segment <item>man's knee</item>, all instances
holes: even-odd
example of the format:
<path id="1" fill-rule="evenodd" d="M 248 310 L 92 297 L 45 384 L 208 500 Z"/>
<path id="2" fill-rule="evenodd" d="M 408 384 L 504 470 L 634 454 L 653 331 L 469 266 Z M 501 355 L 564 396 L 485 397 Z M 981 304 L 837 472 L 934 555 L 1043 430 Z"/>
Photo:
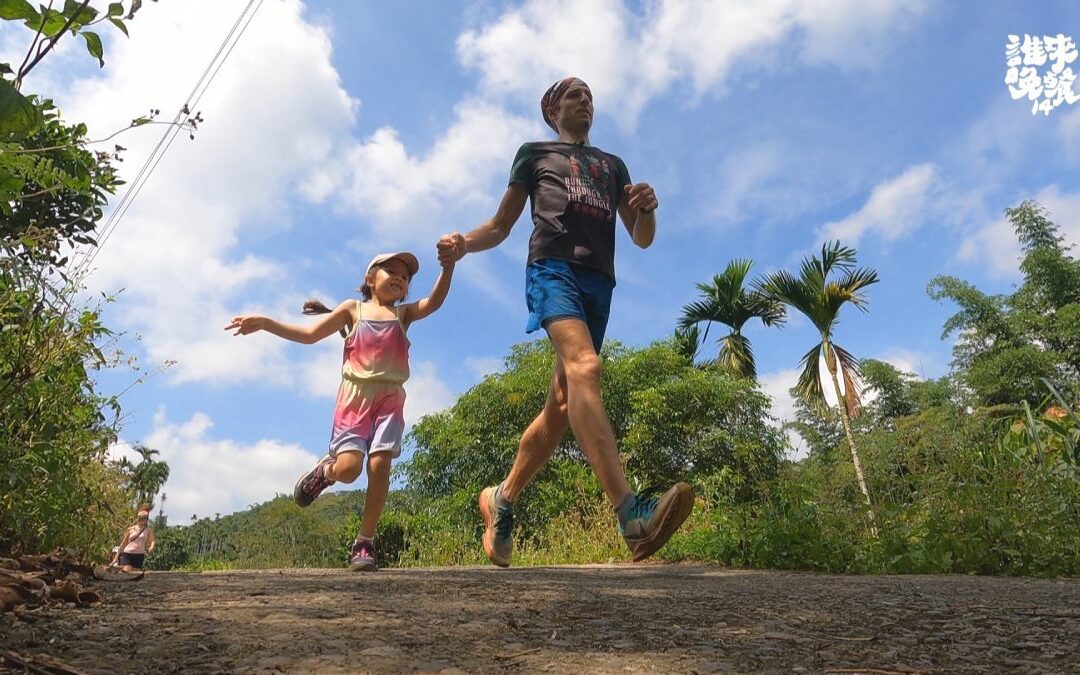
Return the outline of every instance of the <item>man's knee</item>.
<path id="1" fill-rule="evenodd" d="M 602 363 L 598 355 L 590 352 L 580 354 L 569 360 L 564 364 L 568 386 L 594 383 L 599 384 L 602 372 Z"/>

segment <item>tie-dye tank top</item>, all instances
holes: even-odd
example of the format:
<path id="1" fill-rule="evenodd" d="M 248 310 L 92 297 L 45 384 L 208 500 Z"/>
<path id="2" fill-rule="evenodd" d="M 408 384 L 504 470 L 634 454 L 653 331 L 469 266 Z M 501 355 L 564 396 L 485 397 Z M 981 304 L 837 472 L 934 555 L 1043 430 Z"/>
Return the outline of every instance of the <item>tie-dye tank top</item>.
<path id="1" fill-rule="evenodd" d="M 399 308 L 394 309 L 399 318 L 382 320 L 366 319 L 362 317 L 362 304 L 357 300 L 358 320 L 345 341 L 342 375 L 344 381 L 358 383 L 372 382 L 401 384 L 408 380 L 410 374 L 408 360 L 409 342 L 400 319 Z"/>

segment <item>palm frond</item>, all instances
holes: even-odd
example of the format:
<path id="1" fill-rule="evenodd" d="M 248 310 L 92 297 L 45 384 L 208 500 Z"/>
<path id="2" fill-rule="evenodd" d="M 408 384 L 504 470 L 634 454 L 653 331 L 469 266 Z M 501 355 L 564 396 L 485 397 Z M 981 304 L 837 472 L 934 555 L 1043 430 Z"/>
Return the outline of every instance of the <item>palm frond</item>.
<path id="1" fill-rule="evenodd" d="M 805 277 L 796 278 L 784 269 L 769 275 L 759 282 L 757 290 L 773 300 L 793 307 L 805 315 L 822 333 L 828 329 L 835 314 L 829 311 L 823 300 L 824 283 L 818 284 L 814 281 Z"/>
<path id="2" fill-rule="evenodd" d="M 822 247 L 820 263 L 820 269 L 822 278 L 827 277 L 834 268 L 841 271 L 848 271 L 855 265 L 856 259 L 856 252 L 853 248 L 842 246 L 838 240 L 836 241 L 823 243 Z"/>
<path id="3" fill-rule="evenodd" d="M 720 340 L 721 345 L 717 359 L 717 363 L 722 370 L 736 377 L 756 378 L 756 365 L 752 349 L 749 340 L 739 332 L 733 332 Z"/>
<path id="4" fill-rule="evenodd" d="M 819 370 L 819 364 L 823 343 L 818 343 L 805 354 L 800 361 L 802 370 L 797 383 L 793 390 L 806 404 L 819 413 L 824 414 L 828 411 L 828 406 L 824 396 Z"/>
<path id="5" fill-rule="evenodd" d="M 765 326 L 775 326 L 783 324 L 786 319 L 786 312 L 784 304 L 775 299 L 757 291 L 752 291 L 747 297 L 747 302 L 748 310 L 752 316 L 760 318 L 762 322 Z"/>
<path id="6" fill-rule="evenodd" d="M 867 311 L 867 298 L 860 292 L 865 288 L 880 281 L 877 272 L 871 268 L 865 267 L 849 271 L 838 283 L 838 286 L 844 290 L 848 300 L 862 311 Z"/>
<path id="7" fill-rule="evenodd" d="M 682 310 L 682 315 L 679 320 L 679 324 L 680 328 L 684 328 L 704 322 L 710 322 L 714 321 L 727 324 L 729 319 L 715 301 L 710 299 L 691 302 L 684 306 Z"/>
<path id="8" fill-rule="evenodd" d="M 834 343 L 830 343 L 831 351 L 835 352 L 836 359 L 839 363 L 840 369 L 844 384 L 844 405 L 850 419 L 855 419 L 861 412 L 861 390 L 862 376 L 859 361 L 853 355 Z"/>
<path id="9" fill-rule="evenodd" d="M 681 327 L 676 330 L 674 337 L 677 351 L 681 354 L 692 364 L 696 361 L 700 349 L 701 343 L 700 328 L 696 325 L 692 325 L 685 327 Z"/>

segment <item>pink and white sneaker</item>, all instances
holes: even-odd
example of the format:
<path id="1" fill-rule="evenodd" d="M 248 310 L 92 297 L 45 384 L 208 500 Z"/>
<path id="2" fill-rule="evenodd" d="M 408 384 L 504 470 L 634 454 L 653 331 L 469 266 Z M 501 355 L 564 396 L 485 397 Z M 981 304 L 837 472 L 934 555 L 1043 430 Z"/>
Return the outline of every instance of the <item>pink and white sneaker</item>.
<path id="1" fill-rule="evenodd" d="M 359 540 L 353 543 L 349 558 L 349 571 L 377 571 L 378 568 L 375 557 L 375 550 L 372 542 Z"/>

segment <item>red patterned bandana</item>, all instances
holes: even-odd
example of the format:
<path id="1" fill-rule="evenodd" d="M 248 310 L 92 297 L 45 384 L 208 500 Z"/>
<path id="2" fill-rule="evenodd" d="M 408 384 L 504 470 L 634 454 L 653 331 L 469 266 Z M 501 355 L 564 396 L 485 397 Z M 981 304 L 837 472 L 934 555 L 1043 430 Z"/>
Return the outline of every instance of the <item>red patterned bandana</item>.
<path id="1" fill-rule="evenodd" d="M 541 109 L 544 120 L 557 134 L 559 132 L 552 114 L 564 94 L 571 85 L 579 84 L 588 88 L 588 84 L 576 77 L 567 77 L 555 83 L 546 91 L 541 100 Z"/>

